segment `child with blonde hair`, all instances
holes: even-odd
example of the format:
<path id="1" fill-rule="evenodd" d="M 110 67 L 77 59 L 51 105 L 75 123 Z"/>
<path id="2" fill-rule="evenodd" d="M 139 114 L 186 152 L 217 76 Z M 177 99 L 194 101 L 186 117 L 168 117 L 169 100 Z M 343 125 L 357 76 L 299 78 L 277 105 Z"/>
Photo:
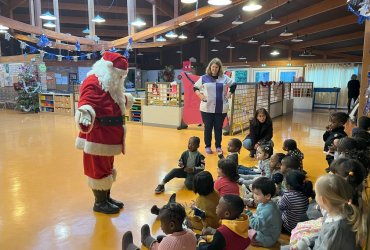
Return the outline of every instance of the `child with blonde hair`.
<path id="1" fill-rule="evenodd" d="M 367 223 L 365 214 L 369 212 L 364 209 L 360 209 L 352 203 L 353 190 L 351 186 L 343 177 L 333 174 L 329 174 L 320 177 L 316 182 L 315 188 L 316 192 L 316 199 L 318 203 L 327 213 L 318 236 L 314 242 L 305 237 L 298 242 L 298 249 L 326 249 L 345 250 L 349 249 L 354 250 L 361 249 L 361 246 L 365 238 Z"/>

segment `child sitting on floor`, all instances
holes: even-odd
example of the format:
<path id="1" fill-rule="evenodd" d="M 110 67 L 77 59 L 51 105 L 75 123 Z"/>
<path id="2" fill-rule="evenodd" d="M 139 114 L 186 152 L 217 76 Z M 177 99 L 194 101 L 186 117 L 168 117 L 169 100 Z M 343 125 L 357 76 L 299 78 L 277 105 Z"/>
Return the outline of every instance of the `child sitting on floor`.
<path id="1" fill-rule="evenodd" d="M 272 176 L 276 173 L 281 173 L 281 170 L 282 160 L 287 156 L 283 153 L 276 153 L 272 155 L 270 159 L 270 166 L 271 176 Z"/>
<path id="2" fill-rule="evenodd" d="M 271 156 L 273 152 L 273 148 L 269 145 L 259 145 L 256 152 L 256 157 L 258 161 L 258 169 L 256 169 L 252 170 L 257 174 L 245 174 L 247 175 L 240 174 L 239 183 L 244 184 L 247 188 L 251 183 L 252 185 L 253 181 L 259 177 L 264 176 L 268 178 L 271 178 L 270 159 Z"/>
<path id="3" fill-rule="evenodd" d="M 217 215 L 222 219 L 221 226 L 216 229 L 208 228 L 203 231 L 203 235 L 213 235 L 212 241 L 208 242 L 202 237 L 199 241 L 198 246 L 198 250 L 245 250 L 250 244 L 250 240 L 248 236 L 248 230 L 249 222 L 247 216 L 242 214 L 244 207 L 243 200 L 239 196 L 235 195 L 224 195 L 220 200 L 216 210 Z"/>
<path id="4" fill-rule="evenodd" d="M 297 144 L 295 140 L 291 139 L 286 139 L 283 144 L 283 150 L 288 152 L 287 153 L 286 156 L 295 156 L 299 161 L 300 165 L 299 170 L 303 171 L 303 164 L 304 154 L 297 148 Z"/>
<path id="5" fill-rule="evenodd" d="M 160 209 L 159 216 L 161 223 L 161 228 L 166 235 L 159 244 L 151 235 L 149 225 L 146 224 L 142 226 L 141 231 L 141 241 L 144 246 L 151 250 L 158 250 L 156 249 L 165 250 L 183 249 L 196 250 L 196 239 L 195 234 L 191 231 L 183 228 L 182 225 L 186 216 L 185 209 L 181 204 L 174 202 L 170 202 L 166 205 Z M 122 250 L 140 250 L 133 242 L 132 232 L 128 231 L 123 235 L 122 244 Z"/>
<path id="6" fill-rule="evenodd" d="M 345 179 L 336 175 L 328 174 L 318 178 L 315 185 L 316 195 L 318 203 L 327 213 L 317 238 L 313 241 L 308 238 L 304 238 L 298 242 L 298 249 L 302 250 L 311 249 L 328 249 L 345 250 L 349 249 L 353 250 L 357 250 L 361 249 L 361 241 L 367 226 L 365 214 L 369 212 L 359 208 L 351 203 L 353 191 L 351 187 Z"/>
<path id="7" fill-rule="evenodd" d="M 235 162 L 229 159 L 221 159 L 218 163 L 218 168 L 217 170 L 218 174 L 218 178 L 215 182 L 214 184 L 214 188 L 222 198 L 225 194 L 232 194 L 239 195 L 239 187 L 237 183 L 239 176 L 237 172 L 237 166 Z"/>
<path id="8" fill-rule="evenodd" d="M 313 187 L 311 182 L 305 180 L 305 174 L 298 170 L 290 170 L 286 175 L 286 185 L 287 191 L 283 195 L 279 203 L 279 208 L 282 214 L 283 227 L 283 231 L 290 233 L 292 229 L 296 227 L 297 223 L 308 220 L 307 213 L 309 202 L 308 198 L 313 196 Z"/>
<path id="9" fill-rule="evenodd" d="M 193 179 L 195 174 L 200 172 L 205 169 L 205 158 L 198 150 L 200 143 L 199 137 L 191 137 L 188 142 L 188 150 L 184 151 L 181 156 L 179 160 L 178 167 L 171 170 L 164 178 L 160 184 L 156 188 L 154 193 L 159 194 L 165 191 L 165 184 L 174 178 L 185 178 L 185 185 L 190 191 L 193 187 Z"/>
<path id="10" fill-rule="evenodd" d="M 254 197 L 254 199 L 258 204 L 256 214 L 254 214 L 249 210 L 245 211 L 249 218 L 251 231 L 250 229 L 249 233 L 253 246 L 271 247 L 275 244 L 279 237 L 281 232 L 281 224 L 282 226 L 281 216 L 280 212 L 276 204 L 271 199 L 275 194 L 275 184 L 268 178 L 264 177 L 260 177 L 254 181 L 252 185 L 252 189 Z"/>
<path id="11" fill-rule="evenodd" d="M 328 126 L 326 126 L 326 131 L 323 135 L 323 141 L 325 142 L 324 147 L 324 152 L 326 155 L 326 159 L 328 163 L 329 166 L 334 159 L 333 151 L 329 148 L 333 146 L 333 143 L 335 139 L 339 139 L 347 136 L 346 132 L 344 130 L 344 124 L 348 121 L 349 117 L 349 115 L 343 112 L 336 112 L 331 114 L 329 118 L 329 122 L 330 122 Z M 325 170 L 329 173 L 329 167 Z"/>
<path id="12" fill-rule="evenodd" d="M 202 230 L 204 226 L 205 227 L 209 227 L 216 228 L 220 225 L 219 219 L 216 213 L 216 208 L 218 204 L 220 198 L 218 194 L 214 189 L 214 183 L 212 175 L 207 171 L 203 171 L 194 176 L 194 186 L 193 190 L 195 194 L 199 194 L 191 208 L 186 208 L 187 216 L 187 221 L 189 225 L 192 229 Z M 202 216 L 197 214 L 197 210 L 202 212 Z"/>
<path id="13" fill-rule="evenodd" d="M 238 156 L 238 155 L 242 146 L 242 142 L 238 139 L 237 138 L 233 138 L 229 141 L 227 149 L 228 153 L 229 154 L 225 157 L 228 159 L 230 159 L 233 160 L 239 167 Z M 219 160 L 225 158 L 222 151 L 218 153 Z"/>

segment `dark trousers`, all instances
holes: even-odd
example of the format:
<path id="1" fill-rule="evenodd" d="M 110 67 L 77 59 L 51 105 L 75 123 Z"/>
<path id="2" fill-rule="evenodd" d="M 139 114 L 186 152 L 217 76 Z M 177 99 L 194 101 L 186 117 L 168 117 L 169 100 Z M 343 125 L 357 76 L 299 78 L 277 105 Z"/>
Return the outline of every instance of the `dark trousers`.
<path id="1" fill-rule="evenodd" d="M 347 105 L 348 109 L 348 113 L 350 113 L 351 109 L 351 104 L 352 98 L 355 103 L 356 101 L 358 97 L 359 96 L 348 96 L 348 101 Z"/>
<path id="2" fill-rule="evenodd" d="M 222 136 L 222 128 L 224 120 L 227 114 L 225 113 L 213 113 L 201 112 L 202 119 L 204 124 L 204 138 L 205 146 L 207 147 L 211 147 L 212 139 L 212 131 L 214 128 L 215 140 L 215 144 L 216 148 L 221 148 Z"/>
<path id="3" fill-rule="evenodd" d="M 173 169 L 164 177 L 163 182 L 166 183 L 173 179 L 174 178 L 185 178 L 185 182 L 184 182 L 186 187 L 191 190 L 193 189 L 193 183 L 194 175 L 199 172 L 201 171 L 197 171 L 196 173 L 188 173 L 184 171 L 184 168 L 183 168 L 178 167 Z"/>

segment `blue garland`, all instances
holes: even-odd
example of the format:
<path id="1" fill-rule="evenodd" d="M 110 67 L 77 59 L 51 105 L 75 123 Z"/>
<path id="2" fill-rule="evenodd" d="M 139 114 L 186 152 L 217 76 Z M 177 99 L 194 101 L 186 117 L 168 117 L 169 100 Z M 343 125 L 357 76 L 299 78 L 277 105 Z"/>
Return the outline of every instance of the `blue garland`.
<path id="1" fill-rule="evenodd" d="M 358 22 L 359 24 L 363 24 L 365 20 L 370 20 L 370 16 L 365 16 L 361 15 L 359 11 L 354 10 L 352 6 L 349 3 L 347 6 L 349 11 L 356 15 L 357 17 L 358 15 Z"/>
<path id="2" fill-rule="evenodd" d="M 43 34 L 39 36 L 39 41 L 38 39 L 37 45 L 42 48 L 49 46 L 50 42 L 46 35 Z"/>

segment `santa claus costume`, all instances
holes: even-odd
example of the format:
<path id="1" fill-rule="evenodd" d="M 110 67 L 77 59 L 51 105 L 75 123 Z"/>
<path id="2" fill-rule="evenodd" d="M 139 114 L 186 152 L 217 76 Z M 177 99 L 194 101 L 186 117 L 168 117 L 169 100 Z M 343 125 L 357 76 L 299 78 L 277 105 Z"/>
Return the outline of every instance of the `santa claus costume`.
<path id="1" fill-rule="evenodd" d="M 126 133 L 124 116 L 126 108 L 130 108 L 133 102 L 133 97 L 129 94 L 124 93 L 124 80 L 127 74 L 128 62 L 126 58 L 117 53 L 105 52 L 102 58 L 93 65 L 92 70 L 88 72 L 87 77 L 83 82 L 80 91 L 80 98 L 75 116 L 76 122 L 80 131 L 79 135 L 76 140 L 76 147 L 83 150 L 83 158 L 84 172 L 88 179 L 88 184 L 94 194 L 95 198 L 94 211 L 109 214 L 118 213 L 124 206 L 122 202 L 114 200 L 110 196 L 111 187 L 116 177 L 116 171 L 113 166 L 114 160 L 114 155 L 118 155 L 124 153 L 125 145 L 125 137 Z"/>

